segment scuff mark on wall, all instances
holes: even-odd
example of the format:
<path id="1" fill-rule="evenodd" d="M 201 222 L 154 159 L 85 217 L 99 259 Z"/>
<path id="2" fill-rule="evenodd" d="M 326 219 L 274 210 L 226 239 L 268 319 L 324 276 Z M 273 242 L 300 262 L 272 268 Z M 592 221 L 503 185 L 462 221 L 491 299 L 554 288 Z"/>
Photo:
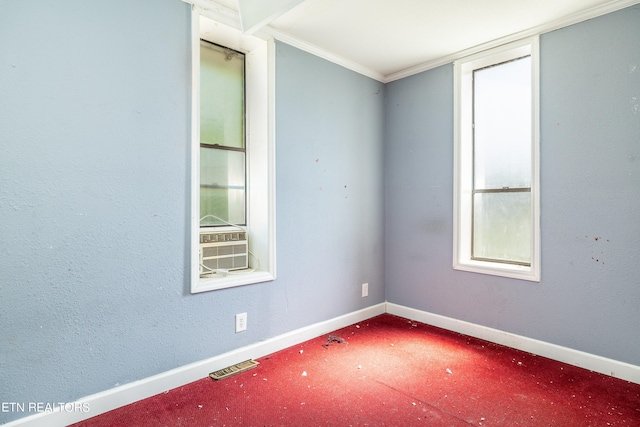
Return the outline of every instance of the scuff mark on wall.
<path id="1" fill-rule="evenodd" d="M 605 264 L 604 259 L 604 249 L 600 246 L 597 247 L 593 246 L 591 253 L 591 259 L 597 263 L 603 265 Z M 604 243 L 609 243 L 610 240 L 601 237 L 597 236 L 593 238 L 594 245 Z M 589 239 L 589 236 L 585 236 L 586 239 Z"/>
<path id="2" fill-rule="evenodd" d="M 632 106 L 634 113 L 638 114 L 640 111 L 640 102 L 639 98 L 634 96 L 634 97 L 631 98 L 630 102 Z"/>

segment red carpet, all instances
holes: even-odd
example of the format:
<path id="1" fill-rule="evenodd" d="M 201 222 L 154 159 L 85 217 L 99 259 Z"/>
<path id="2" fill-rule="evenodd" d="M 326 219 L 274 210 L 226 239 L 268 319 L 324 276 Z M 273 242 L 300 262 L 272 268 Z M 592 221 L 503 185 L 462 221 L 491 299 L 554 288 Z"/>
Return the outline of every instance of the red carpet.
<path id="1" fill-rule="evenodd" d="M 74 425 L 77 426 L 421 426 L 640 426 L 640 385 L 613 378 L 466 336 L 385 314 L 331 333 L 346 343 L 328 342 L 326 335 L 260 359 L 257 368 L 217 381 L 207 378 L 115 410 Z"/>

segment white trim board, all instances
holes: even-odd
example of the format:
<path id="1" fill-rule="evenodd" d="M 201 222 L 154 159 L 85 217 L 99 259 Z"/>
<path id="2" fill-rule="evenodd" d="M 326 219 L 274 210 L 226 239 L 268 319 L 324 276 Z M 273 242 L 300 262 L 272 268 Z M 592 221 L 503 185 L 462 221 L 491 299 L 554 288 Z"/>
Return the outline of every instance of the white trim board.
<path id="1" fill-rule="evenodd" d="M 456 60 L 491 48 L 526 38 L 540 35 L 629 7 L 638 4 L 640 0 L 613 0 L 607 3 L 531 28 L 493 40 L 473 47 L 422 63 L 385 75 L 347 58 L 341 57 L 332 52 L 320 47 L 311 44 L 306 41 L 282 32 L 268 25 L 262 28 L 264 32 L 271 35 L 276 39 L 302 50 L 327 60 L 348 69 L 381 82 L 387 83 L 417 74 L 444 65 L 452 63 Z M 182 0 L 186 1 L 207 1 L 205 0 Z"/>
<path id="2" fill-rule="evenodd" d="M 207 377 L 209 373 L 249 359 L 256 359 L 276 352 L 322 335 L 385 313 L 386 303 L 382 303 L 325 321 L 314 324 L 204 360 L 190 364 L 137 381 L 88 396 L 77 401 L 82 404 L 88 404 L 90 412 L 66 412 L 62 411 L 44 412 L 18 419 L 8 423 L 3 427 L 36 427 L 67 426 L 132 403 Z"/>
<path id="3" fill-rule="evenodd" d="M 385 302 L 305 327 L 235 350 L 143 379 L 88 396 L 76 402 L 82 404 L 89 404 L 90 412 L 45 412 L 21 418 L 4 425 L 4 427 L 35 427 L 66 426 L 83 420 L 207 377 L 209 373 L 248 359 L 256 359 L 276 352 L 327 333 L 382 314 L 387 313 L 478 338 L 618 378 L 640 384 L 640 367 L 622 362 L 475 324 L 391 303 Z"/>
<path id="4" fill-rule="evenodd" d="M 478 52 L 525 38 L 546 33 L 604 15 L 638 4 L 640 0 L 613 0 L 609 2 L 578 13 L 491 41 L 473 47 L 422 63 L 385 75 L 347 58 L 342 57 L 330 51 L 280 31 L 268 25 L 262 27 L 254 34 L 262 37 L 269 36 L 302 50 L 346 68 L 355 72 L 383 83 L 387 83 L 417 74 L 444 65 L 452 63 L 456 60 Z M 215 0 L 181 0 L 187 3 L 197 6 L 205 10 L 204 14 L 225 24 L 237 29 L 241 28 L 239 13 L 216 3 Z"/>
<path id="5" fill-rule="evenodd" d="M 392 73 L 385 76 L 383 83 L 387 83 L 417 74 L 444 65 L 452 63 L 457 60 L 479 52 L 526 38 L 534 36 L 538 36 L 591 19 L 593 19 L 640 3 L 640 0 L 614 0 L 610 2 L 596 6 L 581 12 L 525 30 L 509 35 L 445 56 Z"/>
<path id="6" fill-rule="evenodd" d="M 386 312 L 398 316 L 463 334 L 530 353 L 617 378 L 640 384 L 640 366 L 638 366 L 569 348 L 491 328 L 452 318 L 387 302 Z"/>
<path id="7" fill-rule="evenodd" d="M 270 27 L 265 27 L 262 30 L 277 40 L 335 64 L 359 74 L 386 84 L 386 76 L 357 62 L 338 55 L 330 51 Z"/>

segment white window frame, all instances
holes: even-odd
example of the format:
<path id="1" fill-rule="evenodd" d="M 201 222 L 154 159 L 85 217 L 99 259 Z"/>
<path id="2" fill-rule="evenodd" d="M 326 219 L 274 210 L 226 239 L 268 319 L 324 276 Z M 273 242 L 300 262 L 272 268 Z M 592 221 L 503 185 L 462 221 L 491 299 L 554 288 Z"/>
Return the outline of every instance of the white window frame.
<path id="1" fill-rule="evenodd" d="M 192 43 L 191 185 L 190 269 L 191 293 L 196 293 L 276 280 L 275 247 L 275 152 L 274 123 L 275 49 L 273 39 L 242 34 L 239 21 L 227 9 L 221 16 L 219 7 L 211 9 L 192 5 Z M 200 277 L 200 223 L 200 84 L 200 38 L 244 53 L 246 64 L 246 109 L 247 205 L 246 228 L 248 233 L 251 269 L 244 271 L 235 271 L 210 277 Z"/>
<path id="2" fill-rule="evenodd" d="M 456 61 L 454 65 L 454 221 L 453 244 L 453 269 L 460 270 L 539 282 L 541 273 L 540 260 L 540 212 L 539 153 L 539 41 L 537 36 L 484 51 Z M 530 266 L 475 260 L 471 258 L 472 224 L 472 168 L 473 154 L 472 127 L 472 74 L 474 70 L 521 57 L 531 54 L 532 74 L 532 125 L 531 170 L 531 217 L 532 221 L 531 258 Z"/>

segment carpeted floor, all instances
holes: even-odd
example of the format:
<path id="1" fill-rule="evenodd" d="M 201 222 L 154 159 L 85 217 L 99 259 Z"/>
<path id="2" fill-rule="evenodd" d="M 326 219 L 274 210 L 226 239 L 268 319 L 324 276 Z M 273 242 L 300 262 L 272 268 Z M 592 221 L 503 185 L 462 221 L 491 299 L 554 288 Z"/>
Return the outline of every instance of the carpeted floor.
<path id="1" fill-rule="evenodd" d="M 78 423 L 76 427 L 103 426 L 488 426 L 640 426 L 640 385 L 606 376 L 498 345 L 386 314 L 330 333 L 339 339 L 330 339 L 325 335 L 260 359 L 259 367 L 219 381 L 207 378 Z"/>

